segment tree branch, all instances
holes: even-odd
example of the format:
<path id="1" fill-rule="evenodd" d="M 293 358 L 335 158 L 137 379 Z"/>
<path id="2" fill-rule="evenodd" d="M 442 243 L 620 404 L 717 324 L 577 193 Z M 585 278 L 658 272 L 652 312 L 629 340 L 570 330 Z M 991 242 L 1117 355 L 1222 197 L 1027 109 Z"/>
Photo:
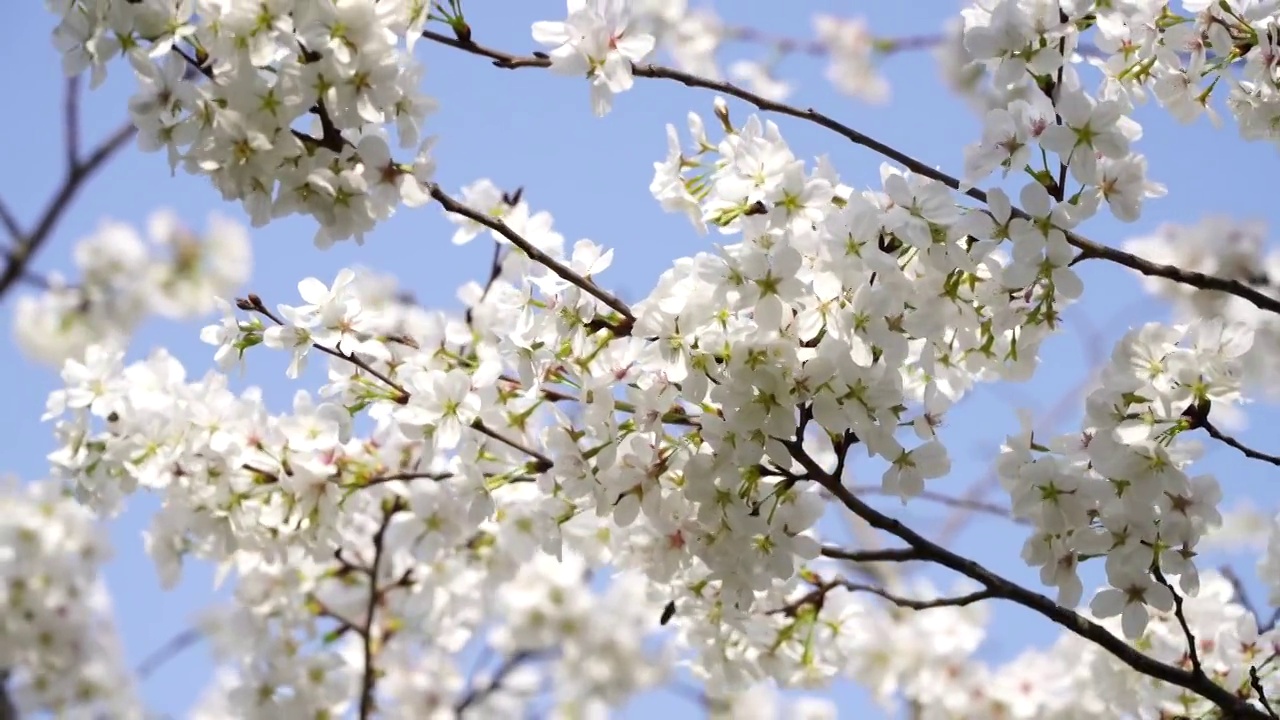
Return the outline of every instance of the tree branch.
<path id="1" fill-rule="evenodd" d="M 427 187 L 431 196 L 439 202 L 449 212 L 463 216 L 496 232 L 521 250 L 533 260 L 546 267 L 556 275 L 594 297 L 621 315 L 623 319 L 621 323 L 610 328 L 614 334 L 621 337 L 629 335 L 635 319 L 629 307 L 614 295 L 602 289 L 592 281 L 581 276 L 532 244 L 500 220 L 474 210 L 450 197 L 435 183 L 428 183 Z"/>
<path id="2" fill-rule="evenodd" d="M 455 715 L 462 717 L 465 710 L 478 703 L 482 702 L 490 695 L 499 689 L 507 677 L 520 666 L 538 657 L 539 653 L 532 651 L 523 651 L 513 655 L 503 662 L 489 681 L 480 685 L 473 685 L 468 691 L 457 703 L 454 708 Z"/>
<path id="3" fill-rule="evenodd" d="M 374 691 L 376 686 L 377 674 L 374 659 L 375 652 L 373 634 L 373 629 L 376 610 L 382 596 L 383 589 L 379 588 L 378 579 L 380 564 L 383 558 L 385 534 L 397 510 L 394 506 L 384 511 L 384 516 L 373 538 L 374 554 L 370 569 L 368 605 L 363 627 L 360 631 L 364 664 L 362 676 L 359 709 L 359 720 L 367 720 L 372 717 L 375 707 Z"/>
<path id="4" fill-rule="evenodd" d="M 554 463 L 551 459 L 542 453 L 519 442 L 506 437 L 488 427 L 481 420 L 476 420 L 469 426 L 480 433 L 527 455 L 535 460 L 534 472 L 545 472 L 553 467 Z"/>
<path id="5" fill-rule="evenodd" d="M 344 351 L 339 348 L 331 348 L 312 342 L 311 347 L 323 353 L 350 363 L 381 381 L 398 394 L 392 399 L 398 404 L 406 404 L 412 395 L 400 384 L 375 368 L 355 354 Z M 269 319 L 278 325 L 282 326 L 286 324 L 267 308 L 259 296 L 251 293 L 245 298 L 237 300 L 237 306 L 244 310 L 258 313 Z"/>
<path id="6" fill-rule="evenodd" d="M 849 510 L 875 528 L 894 535 L 918 551 L 927 559 L 978 582 L 996 598 L 1008 600 L 1032 610 L 1077 635 L 1098 645 L 1137 672 L 1188 690 L 1202 697 L 1239 718 L 1263 719 L 1268 717 L 1244 699 L 1214 683 L 1209 678 L 1158 661 L 1144 654 L 1102 626 L 1054 602 L 1045 596 L 1022 587 L 983 567 L 976 562 L 939 546 L 895 519 L 879 512 L 852 493 L 808 455 L 797 441 L 786 441 L 792 456 L 804 467 L 810 478 L 832 493 Z"/>
<path id="7" fill-rule="evenodd" d="M 140 681 L 144 681 L 168 662 L 195 645 L 203 639 L 203 634 L 196 628 L 188 628 L 173 636 L 164 644 L 145 657 L 138 665 L 135 670 L 135 674 Z"/>
<path id="8" fill-rule="evenodd" d="M 1222 432 L 1206 418 L 1198 424 L 1213 438 L 1235 449 L 1249 458 L 1266 462 L 1280 467 L 1280 456 L 1269 454 L 1250 448 L 1234 438 Z"/>
<path id="9" fill-rule="evenodd" d="M 1157 581 L 1172 593 L 1174 601 L 1174 614 L 1182 630 L 1187 646 L 1187 656 L 1191 666 L 1191 671 L 1195 676 L 1206 677 L 1198 653 L 1197 641 L 1190 627 L 1185 615 L 1182 597 L 1164 575 L 1158 567 L 1152 567 L 1152 574 Z"/>
<path id="10" fill-rule="evenodd" d="M 922 610 L 940 607 L 960 607 L 984 600 L 997 597 L 995 591 L 988 589 L 977 591 L 960 596 L 950 597 L 944 597 L 927 600 L 908 598 L 891 593 L 880 587 L 856 583 L 845 580 L 840 580 L 838 586 L 856 592 L 867 592 L 878 596 L 900 607 L 915 610 Z"/>
<path id="11" fill-rule="evenodd" d="M 0 219 L 15 239 L 4 269 L 0 274 L 0 299 L 24 276 L 37 251 L 47 242 L 57 224 L 85 182 L 115 153 L 123 147 L 136 133 L 136 128 L 129 121 L 119 128 L 104 141 L 85 159 L 70 166 L 61 186 L 50 200 L 33 230 L 28 234 L 22 232 L 13 215 L 0 204 Z"/>
<path id="12" fill-rule="evenodd" d="M 903 562 L 929 559 L 914 548 L 893 548 L 855 551 L 833 546 L 823 546 L 821 550 L 821 555 L 828 558 L 860 563 L 873 562 Z"/>
<path id="13" fill-rule="evenodd" d="M 671 68 L 652 64 L 634 65 L 633 74 L 637 77 L 674 80 L 687 86 L 712 90 L 743 100 L 763 111 L 785 115 L 808 121 L 838 134 L 855 144 L 869 149 L 924 177 L 930 178 L 985 204 L 988 200 L 987 193 L 977 188 L 962 189 L 960 180 L 864 134 L 820 112 L 773 101 L 727 82 L 712 80 Z M 1097 243 L 1071 231 L 1063 230 L 1068 243 L 1080 251 L 1073 263 L 1088 259 L 1103 259 L 1124 266 L 1147 276 L 1159 277 L 1199 289 L 1224 292 L 1244 299 L 1261 309 L 1280 314 L 1280 300 L 1271 297 L 1241 282 L 1153 262 L 1124 251 Z M 492 60 L 494 66 L 504 69 L 550 68 L 550 59 L 544 55 L 517 56 L 430 31 L 423 31 L 423 38 Z M 1029 220 L 1033 218 L 1026 212 L 1015 206 L 1011 209 L 1014 217 Z"/>
<path id="14" fill-rule="evenodd" d="M 958 497 L 937 492 L 927 490 L 916 497 L 922 500 L 936 503 L 948 507 L 1000 517 L 1016 524 L 1027 525 L 1031 523 L 1027 520 L 1013 516 L 1010 508 L 999 505 L 965 497 Z M 896 493 L 887 492 L 882 487 L 873 485 L 851 487 L 850 491 L 861 494 L 883 495 L 896 497 Z"/>
<path id="15" fill-rule="evenodd" d="M 69 172 L 73 171 L 80 163 L 80 118 L 79 105 L 81 86 L 81 75 L 67 77 L 65 93 L 64 118 L 64 139 L 66 158 L 66 166 Z"/>

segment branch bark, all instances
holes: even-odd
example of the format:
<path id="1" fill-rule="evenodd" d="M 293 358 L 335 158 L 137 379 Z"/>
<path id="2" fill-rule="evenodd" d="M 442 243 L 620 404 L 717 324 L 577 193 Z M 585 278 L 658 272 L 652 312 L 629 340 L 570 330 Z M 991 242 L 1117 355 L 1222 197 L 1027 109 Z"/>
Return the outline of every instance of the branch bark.
<path id="1" fill-rule="evenodd" d="M 637 77 L 672 80 L 691 87 L 713 90 L 749 103 L 761 110 L 806 120 L 838 134 L 854 144 L 870 149 L 921 176 L 935 180 L 986 205 L 989 196 L 978 188 L 963 188 L 960 180 L 811 108 L 804 108 L 773 101 L 727 82 L 712 80 L 671 68 L 652 64 L 634 65 L 633 74 Z M 1266 311 L 1280 314 L 1280 300 L 1269 296 L 1241 282 L 1153 262 L 1122 250 L 1103 245 L 1073 232 L 1064 230 L 1068 242 L 1080 252 L 1072 263 L 1087 259 L 1104 259 L 1148 276 L 1158 277 L 1199 289 L 1222 292 L 1239 297 Z M 423 37 L 434 42 L 490 59 L 495 67 L 505 69 L 550 68 L 550 59 L 544 55 L 518 56 L 430 31 L 423 31 Z M 1011 209 L 1014 217 L 1032 219 L 1028 213 L 1016 206 Z"/>
<path id="2" fill-rule="evenodd" d="M 1158 661 L 1144 654 L 1102 626 L 1036 592 L 1026 589 L 987 569 L 976 562 L 939 546 L 895 519 L 877 511 L 859 498 L 809 456 L 796 441 L 788 442 L 793 457 L 804 467 L 809 479 L 818 483 L 838 499 L 846 508 L 875 528 L 895 536 L 917 551 L 925 559 L 952 570 L 980 583 L 991 597 L 1011 601 L 1034 611 L 1071 632 L 1099 646 L 1137 672 L 1188 690 L 1218 706 L 1234 718 L 1260 720 L 1270 716 L 1232 692 L 1216 684 L 1202 673 L 1197 674 Z"/>
<path id="3" fill-rule="evenodd" d="M 10 212 L 0 204 L 0 219 L 14 237 L 14 245 L 9 251 L 6 266 L 0 274 L 0 299 L 26 274 L 29 266 L 36 254 L 49 239 L 56 226 L 84 184 L 113 155 L 122 148 L 136 134 L 136 129 L 130 122 L 121 126 L 105 140 L 84 160 L 71 163 L 63 183 L 50 200 L 31 233 L 24 233 Z"/>

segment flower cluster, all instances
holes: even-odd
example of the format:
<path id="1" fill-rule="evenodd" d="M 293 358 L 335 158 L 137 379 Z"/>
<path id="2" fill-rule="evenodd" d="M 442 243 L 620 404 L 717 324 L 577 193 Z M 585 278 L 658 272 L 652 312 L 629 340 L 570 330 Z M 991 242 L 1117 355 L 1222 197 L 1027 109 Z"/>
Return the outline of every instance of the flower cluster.
<path id="1" fill-rule="evenodd" d="M 91 69 L 96 87 L 105 76 L 108 61 L 123 54 L 139 78 L 139 89 L 128 108 L 139 131 L 138 146 L 145 151 L 167 150 L 170 166 L 208 177 L 225 199 L 240 201 L 256 226 L 299 212 L 314 217 L 320 226 L 315 239 L 320 247 L 365 234 L 403 203 L 413 207 L 428 201 L 422 185 L 434 172 L 429 140 L 422 141 L 422 124 L 436 103 L 418 90 L 423 70 L 409 52 L 427 20 L 426 3 L 378 3 L 374 0 L 323 0 L 319 2 L 224 3 L 205 0 L 114 2 L 107 0 L 49 0 L 48 4 L 62 19 L 54 34 L 69 75 Z M 415 157 L 401 161 L 392 158 L 387 128 L 394 125 L 401 148 L 417 148 Z M 310 119 L 311 133 L 294 129 Z"/>
<path id="2" fill-rule="evenodd" d="M 53 482 L 18 483 L 11 478 L 0 480 L 0 670 L 0 690 L 8 685 L 7 697 L 0 691 L 0 698 L 14 706 L 0 711 L 16 711 L 18 716 L 48 712 L 60 717 L 106 716 L 125 719 L 142 717 L 111 617 L 110 603 L 98 569 L 111 555 L 102 529 L 93 515 Z"/>
<path id="3" fill-rule="evenodd" d="M 1211 475 L 1188 476 L 1184 469 L 1194 457 L 1195 447 L 1177 439 L 1207 422 L 1211 406 L 1228 406 L 1239 399 L 1239 357 L 1249 349 L 1253 334 L 1245 328 L 1205 322 L 1192 328 L 1148 324 L 1125 335 L 1102 373 L 1100 385 L 1087 396 L 1083 431 L 1043 444 L 1035 439 L 1027 422 L 1019 436 L 1010 438 L 1000 461 L 1001 481 L 1012 497 L 1014 514 L 1032 522 L 1035 528 L 1022 553 L 1025 560 L 1041 569 L 1041 580 L 1059 589 L 1059 602 L 1071 608 L 1079 602 L 1083 589 L 1076 570 L 1082 558 L 1104 557 L 1109 588 L 1094 598 L 1091 608 L 1101 617 L 1122 616 L 1125 635 L 1133 639 L 1144 632 L 1150 608 L 1170 612 L 1175 602 L 1173 586 L 1161 574 L 1178 575 L 1182 594 L 1196 595 L 1200 579 L 1194 562 L 1196 547 L 1206 531 L 1220 524 L 1221 490 Z"/>
<path id="4" fill-rule="evenodd" d="M 683 3 L 570 0 L 566 19 L 534 23 L 531 36 L 550 51 L 521 58 L 473 44 L 459 5 L 401 1 L 51 0 L 67 70 L 101 76 L 113 55 L 125 55 L 142 84 L 130 107 L 143 150 L 159 150 L 243 205 L 256 225 L 297 212 L 317 219 L 319 246 L 366 234 L 400 206 L 441 202 L 462 245 L 487 234 L 498 246 L 489 279 L 461 287 L 464 314 L 432 312 L 396 295 L 393 283 L 355 268 L 298 283 L 301 305 L 221 299 L 243 280 L 244 236 L 215 226 L 206 251 L 164 220 L 153 233 L 175 247 L 175 261 L 153 266 L 137 237 L 115 228 L 81 247 L 84 301 L 72 310 L 60 284 L 20 327 L 51 327 L 82 316 L 120 336 L 147 310 L 177 315 L 220 307 L 224 317 L 201 332 L 219 368 L 197 380 L 166 350 L 127 365 L 122 347 L 94 334 L 32 347 L 67 361 L 46 409 L 60 446 L 49 457 L 55 477 L 96 513 L 114 515 L 141 488 L 161 502 L 145 541 L 164 583 L 177 583 L 188 557 L 214 563 L 236 582 L 234 603 L 205 625 L 225 670 L 206 716 L 258 717 L 522 715 L 545 689 L 559 716 L 598 715 L 667 680 L 678 659 L 705 685 L 710 708 L 745 714 L 730 697 L 749 688 L 818 686 L 846 676 L 869 684 L 884 704 L 905 698 L 923 718 L 1200 714 L 1257 702 L 1278 685 L 1264 658 L 1276 637 L 1244 609 L 1226 579 L 1196 567 L 1197 548 L 1221 522 L 1217 481 L 1193 472 L 1194 448 L 1184 439 L 1238 402 L 1263 328 L 1231 299 L 1177 291 L 1194 318 L 1173 326 L 1146 324 L 1123 337 L 1086 401 L 1082 432 L 1041 443 L 1027 424 L 1003 447 L 998 470 L 1015 518 L 1032 526 L 1022 557 L 1058 595 L 1059 624 L 1119 635 L 1170 671 L 1158 682 L 1076 635 L 998 668 L 976 661 L 986 622 L 978 600 L 1010 596 L 1004 584 L 869 511 L 842 480 L 855 452 L 883 467 L 879 492 L 912 502 L 952 468 L 942 429 L 949 411 L 982 382 L 1026 380 L 1084 286 L 1073 265 L 1100 252 L 1075 232 L 1103 208 L 1129 222 L 1165 189 L 1149 178 L 1132 109 L 1148 90 L 1178 118 L 1194 117 L 1232 66 L 1243 66 L 1229 98 L 1245 137 L 1271 137 L 1277 14 L 1267 3 L 1186 1 L 1186 17 L 1160 4 L 979 0 L 966 9 L 946 47 L 954 79 L 987 102 L 981 139 L 966 149 L 959 179 L 893 152 L 872 189 L 848 186 L 829 158 L 799 159 L 777 125 L 753 114 L 738 124 L 718 97 L 712 124 L 690 113 L 687 142 L 673 125 L 649 189 L 659 204 L 722 242 L 672 264 L 643 299 L 630 306 L 601 287 L 614 252 L 586 238 L 569 245 L 548 213 L 482 179 L 453 199 L 431 181 L 435 167 L 421 125 L 434 104 L 416 89 L 423 73 L 411 54 L 428 21 L 444 19 L 456 35 L 443 42 L 513 69 L 542 67 L 586 80 L 597 116 L 640 77 L 671 77 L 752 100 L 739 88 L 639 66 L 661 43 L 688 66 L 713 65 L 716 44 L 734 33 Z M 821 525 L 831 499 L 908 544 L 905 560 L 936 560 L 980 583 L 943 596 L 928 584 L 873 570 Z M 276 413 L 256 388 L 233 393 L 226 374 L 262 347 L 287 355 L 290 380 L 323 361 L 324 384 Z M 877 45 L 859 23 L 819 18 L 817 29 L 842 90 L 874 100 L 886 91 L 870 67 Z M 1235 278 L 1250 271 L 1257 241 L 1192 263 Z M 483 644 L 503 659 L 484 680 L 464 677 L 457 658 Z M 1087 617 L 1071 614 L 1085 596 L 1078 565 L 1098 560 L 1108 584 L 1092 596 Z M 764 65 L 730 68 L 767 98 L 786 93 Z M 825 116 L 793 110 L 872 148 L 874 143 Z M 1275 586 L 1280 553 L 1274 540 L 1263 569 Z M 997 171 L 1016 188 L 973 189 Z M 393 159 L 390 125 L 413 161 Z M 37 667 L 41 658 L 0 659 L 0 667 Z M 809 705 L 795 714 L 829 717 L 831 708 Z"/>
<path id="5" fill-rule="evenodd" d="M 148 221 L 149 246 L 130 225 L 106 221 L 97 233 L 78 242 L 73 254 L 81 279 L 73 283 L 56 274 L 39 279 L 40 293 L 19 297 L 15 309 L 14 334 L 18 346 L 32 357 L 57 366 L 67 359 L 81 357 L 91 344 L 123 344 L 143 320 L 152 315 L 175 319 L 188 319 L 207 314 L 216 308 L 216 297 L 233 292 L 249 279 L 252 266 L 248 235 L 241 226 L 219 215 L 212 216 L 203 237 L 182 226 L 172 211 L 156 212 Z"/>

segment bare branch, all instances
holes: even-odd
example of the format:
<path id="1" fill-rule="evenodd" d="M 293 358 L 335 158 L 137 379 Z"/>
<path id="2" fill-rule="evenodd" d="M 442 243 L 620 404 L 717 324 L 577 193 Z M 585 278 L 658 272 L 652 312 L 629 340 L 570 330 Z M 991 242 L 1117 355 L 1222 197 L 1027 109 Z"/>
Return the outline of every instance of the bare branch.
<path id="1" fill-rule="evenodd" d="M 980 513 L 1000 517 L 1016 524 L 1026 525 L 1031 523 L 1027 520 L 1013 516 L 1010 508 L 993 503 L 986 502 L 966 497 L 958 497 L 937 492 L 926 490 L 916 497 L 923 500 L 966 511 Z M 883 495 L 896 497 L 896 494 L 885 491 L 882 487 L 873 485 L 864 485 L 849 488 L 853 492 L 866 495 Z"/>
<path id="2" fill-rule="evenodd" d="M 1244 586 L 1244 583 L 1232 567 L 1226 565 L 1219 567 L 1219 571 L 1226 580 L 1231 584 L 1236 602 L 1242 606 L 1253 616 L 1261 632 L 1262 619 L 1256 607 L 1252 602 Z"/>
<path id="3" fill-rule="evenodd" d="M 861 563 L 872 562 L 903 562 L 929 559 L 914 548 L 896 548 L 855 551 L 832 546 L 824 546 L 821 550 L 821 555 L 829 558 Z"/>
<path id="4" fill-rule="evenodd" d="M 188 628 L 173 636 L 165 643 L 143 659 L 136 667 L 135 673 L 139 681 L 144 681 L 164 665 L 188 649 L 199 643 L 203 639 L 203 635 L 198 628 Z"/>
<path id="5" fill-rule="evenodd" d="M 539 657 L 539 653 L 531 651 L 523 651 L 515 654 L 505 660 L 499 667 L 492 678 L 483 684 L 473 686 L 458 702 L 454 708 L 455 715 L 462 716 L 464 711 L 476 704 L 482 702 L 492 694 L 501 688 L 502 684 L 511 673 L 521 666 Z"/>
<path id="6" fill-rule="evenodd" d="M 1187 646 L 1187 654 L 1191 667 L 1191 673 L 1201 677 L 1206 677 L 1198 653 L 1197 641 L 1190 627 L 1185 615 L 1182 597 L 1164 575 L 1158 567 L 1153 567 L 1152 571 L 1153 577 L 1172 594 L 1174 601 L 1174 614 L 1182 630 Z"/>
<path id="7" fill-rule="evenodd" d="M 506 437 L 486 426 L 481 421 L 476 420 L 469 427 L 495 440 L 527 455 L 535 460 L 534 472 L 544 472 L 551 469 L 554 463 L 550 458 L 540 452 L 517 441 Z"/>
<path id="8" fill-rule="evenodd" d="M 1234 438 L 1222 432 L 1208 420 L 1205 419 L 1198 424 L 1213 438 L 1235 449 L 1249 458 L 1266 462 L 1280 467 L 1280 456 L 1269 454 L 1250 448 Z"/>
<path id="9" fill-rule="evenodd" d="M 80 163 L 80 116 L 79 105 L 81 89 L 81 75 L 75 75 L 67 78 L 65 93 L 64 118 L 64 141 L 68 173 L 72 172 Z"/>
<path id="10" fill-rule="evenodd" d="M 400 384 L 375 368 L 355 354 L 344 351 L 338 348 L 331 348 L 315 343 L 311 343 L 313 348 L 323 353 L 350 363 L 381 381 L 398 394 L 392 399 L 398 404 L 406 404 L 412 395 Z M 269 319 L 278 325 L 282 326 L 286 324 L 267 308 L 259 296 L 251 293 L 245 298 L 237 299 L 237 306 L 244 310 L 258 313 Z"/>
<path id="11" fill-rule="evenodd" d="M 1256 692 L 1260 701 L 1269 717 L 1273 719 L 1280 720 L 1280 717 L 1272 707 L 1267 697 L 1256 666 L 1251 666 L 1249 670 L 1250 684 L 1251 688 Z"/>
<path id="12" fill-rule="evenodd" d="M 114 154 L 122 148 L 137 132 L 131 122 L 123 125 L 98 146 L 87 158 L 71 167 L 61 186 L 50 200 L 33 230 L 28 234 L 22 233 L 13 216 L 6 210 L 0 208 L 0 219 L 15 238 L 15 243 L 9 253 L 5 268 L 0 274 L 0 299 L 24 276 L 37 251 L 48 241 L 57 224 L 86 181 Z"/>
<path id="13" fill-rule="evenodd" d="M 995 591 L 988 589 L 977 591 L 960 596 L 938 598 L 926 600 L 908 598 L 891 593 L 884 589 L 879 587 L 845 581 L 840 581 L 838 585 L 851 591 L 872 593 L 887 600 L 897 606 L 909 609 L 920 610 L 941 607 L 958 607 L 997 597 Z"/>
<path id="14" fill-rule="evenodd" d="M 828 594 L 836 588 L 843 588 L 853 592 L 866 592 L 877 595 L 899 607 L 915 610 L 923 610 L 940 607 L 957 606 L 964 606 L 997 596 L 991 588 L 977 591 L 962 596 L 934 598 L 929 600 L 909 598 L 897 595 L 880 586 L 857 583 L 841 578 L 829 580 L 813 580 L 814 589 L 781 607 L 768 611 L 768 614 L 781 614 L 794 617 L 805 607 L 821 609 Z"/>
<path id="15" fill-rule="evenodd" d="M 0 199 L 0 224 L 3 224 L 14 243 L 20 243 L 23 235 L 24 234 L 16 218 L 8 208 L 4 202 Z"/>
<path id="16" fill-rule="evenodd" d="M 810 108 L 806 109 L 773 101 L 727 82 L 711 80 L 672 68 L 651 64 L 633 66 L 633 74 L 638 77 L 673 80 L 687 86 L 712 90 L 743 100 L 762 110 L 805 120 L 835 132 L 855 144 L 869 149 L 924 177 L 930 178 L 985 204 L 988 200 L 987 193 L 977 188 L 962 189 L 960 180 Z M 1071 264 L 1088 259 L 1103 259 L 1127 267 L 1143 275 L 1163 278 L 1198 289 L 1224 292 L 1244 299 L 1261 309 L 1280 314 L 1280 299 L 1273 298 L 1241 282 L 1153 262 L 1119 249 L 1100 244 L 1068 230 L 1063 230 L 1068 242 L 1080 252 Z M 550 59 L 545 56 L 517 56 L 430 31 L 424 31 L 423 36 L 429 40 L 493 60 L 494 66 L 504 69 L 550 68 Z M 1032 216 L 1015 206 L 1011 211 L 1014 217 L 1030 220 Z"/>

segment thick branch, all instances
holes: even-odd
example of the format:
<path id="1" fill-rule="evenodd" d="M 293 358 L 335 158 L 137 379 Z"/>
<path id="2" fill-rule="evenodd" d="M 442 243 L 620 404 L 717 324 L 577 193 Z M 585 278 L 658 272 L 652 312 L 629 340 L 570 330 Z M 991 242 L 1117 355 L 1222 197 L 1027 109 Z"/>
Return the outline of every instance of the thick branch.
<path id="1" fill-rule="evenodd" d="M 870 149 L 921 176 L 930 178 L 985 204 L 988 198 L 985 192 L 976 188 L 963 189 L 960 180 L 862 133 L 820 112 L 773 101 L 727 82 L 712 80 L 664 66 L 646 64 L 633 66 L 633 74 L 638 77 L 673 80 L 688 86 L 712 90 L 741 99 L 762 110 L 806 120 L 839 134 L 854 144 Z M 1124 251 L 1097 243 L 1073 232 L 1064 230 L 1068 242 L 1080 251 L 1074 262 L 1086 259 L 1104 259 L 1131 269 L 1147 276 L 1159 277 L 1199 289 L 1223 292 L 1246 300 L 1261 309 L 1280 314 L 1280 300 L 1271 297 L 1241 282 L 1153 262 Z M 495 66 L 503 69 L 550 68 L 550 59 L 544 55 L 517 56 L 430 31 L 424 31 L 423 36 L 429 40 L 493 60 Z M 1014 206 L 1012 215 L 1022 219 L 1033 219 L 1023 210 Z"/>
<path id="2" fill-rule="evenodd" d="M 1081 637 L 1098 645 L 1137 672 L 1191 691 L 1231 713 L 1231 717 L 1259 719 L 1269 717 L 1244 699 L 1214 683 L 1209 678 L 1158 661 L 1144 654 L 1102 626 L 1054 602 L 1048 598 L 1014 583 L 971 560 L 939 546 L 895 519 L 879 512 L 852 493 L 808 455 L 798 443 L 792 441 L 789 446 L 793 456 L 804 467 L 810 478 L 830 492 L 849 510 L 875 528 L 894 535 L 918 551 L 927 559 L 976 581 L 991 593 L 991 597 L 1005 599 L 1028 608 Z"/>

